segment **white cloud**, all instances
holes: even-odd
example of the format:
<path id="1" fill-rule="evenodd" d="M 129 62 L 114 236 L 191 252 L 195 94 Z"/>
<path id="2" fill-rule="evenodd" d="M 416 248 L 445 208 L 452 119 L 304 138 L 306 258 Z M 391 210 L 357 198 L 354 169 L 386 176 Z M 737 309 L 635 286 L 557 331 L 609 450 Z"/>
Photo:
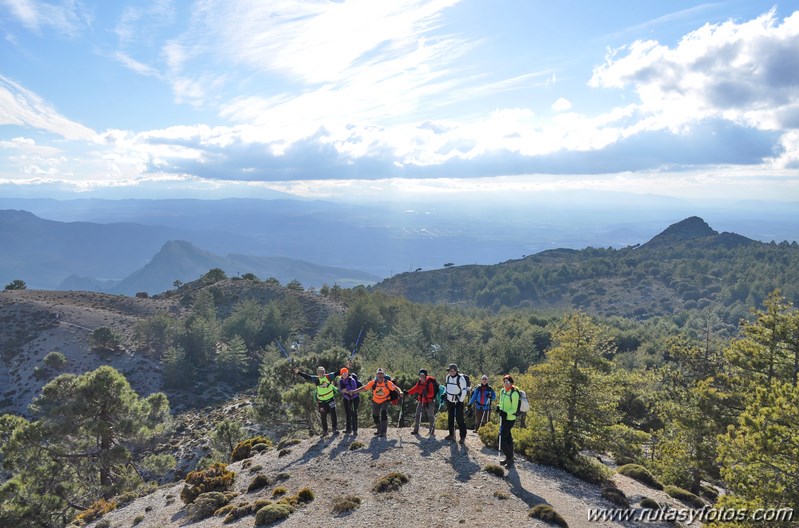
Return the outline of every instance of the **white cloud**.
<path id="1" fill-rule="evenodd" d="M 567 98 L 559 97 L 552 105 L 552 110 L 556 112 L 562 112 L 570 110 L 572 108 L 572 104 Z"/>
<path id="2" fill-rule="evenodd" d="M 80 2 L 63 2 L 59 5 L 42 1 L 24 0 L 0 0 L 0 5 L 5 5 L 9 14 L 15 18 L 28 30 L 40 34 L 47 30 L 53 29 L 62 34 L 72 37 L 77 36 L 79 32 L 90 24 L 90 18 L 83 10 Z"/>
<path id="3" fill-rule="evenodd" d="M 631 85 L 641 100 L 639 111 L 654 118 L 648 124 L 649 129 L 664 128 L 679 131 L 702 119 L 719 118 L 743 125 L 766 130 L 780 130 L 786 114 L 796 112 L 799 100 L 799 11 L 779 22 L 773 10 L 753 20 L 741 23 L 730 21 L 716 25 L 708 25 L 688 34 L 673 48 L 651 41 L 638 41 L 607 56 L 606 63 L 595 70 L 589 84 L 593 87 L 625 88 Z"/>
<path id="4" fill-rule="evenodd" d="M 94 131 L 61 115 L 40 97 L 4 76 L 0 75 L 0 125 L 12 125 L 32 127 L 51 132 L 59 135 L 67 139 L 82 140 L 89 139 L 94 135 Z"/>

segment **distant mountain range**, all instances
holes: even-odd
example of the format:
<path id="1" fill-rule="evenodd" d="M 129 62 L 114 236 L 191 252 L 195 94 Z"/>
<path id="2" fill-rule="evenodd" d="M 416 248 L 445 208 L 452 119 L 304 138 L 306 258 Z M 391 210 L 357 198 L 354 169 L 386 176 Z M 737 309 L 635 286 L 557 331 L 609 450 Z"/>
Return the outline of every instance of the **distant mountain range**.
<path id="1" fill-rule="evenodd" d="M 325 284 L 347 287 L 375 284 L 381 278 L 361 271 L 317 265 L 299 260 L 282 257 L 263 257 L 243 255 L 232 255 L 220 256 L 203 250 L 185 241 L 169 241 L 161 249 L 145 266 L 119 281 L 100 281 L 74 275 L 67 278 L 58 289 L 63 290 L 82 290 L 131 295 L 140 292 L 159 293 L 172 288 L 175 281 L 188 282 L 195 280 L 214 268 L 222 269 L 231 277 L 252 273 L 261 279 L 275 278 L 284 285 L 296 279 L 305 287 L 318 288 Z"/>
<path id="2" fill-rule="evenodd" d="M 45 220 L 25 211 L 8 210 L 0 212 L 0 279 L 5 284 L 20 278 L 32 289 L 71 289 L 132 295 L 138 292 L 157 293 L 170 289 L 175 280 L 186 282 L 196 279 L 213 268 L 221 268 L 231 276 L 252 272 L 261 279 L 273 277 L 284 283 L 297 279 L 306 287 L 319 287 L 326 283 L 348 287 L 357 284 L 373 284 L 381 278 L 362 271 L 318 265 L 298 259 L 232 254 L 223 257 L 195 246 L 193 242 L 209 244 L 213 247 L 253 247 L 255 243 L 247 237 L 211 231 L 200 232 L 184 229 L 126 223 L 99 224 L 88 222 L 60 222 Z"/>
<path id="3" fill-rule="evenodd" d="M 581 310 L 592 314 L 643 319 L 656 316 L 672 316 L 693 311 L 712 312 L 733 328 L 752 306 L 759 306 L 767 294 L 777 288 L 794 304 L 799 303 L 799 246 L 796 242 L 764 243 L 733 233 L 715 231 L 700 217 L 691 217 L 670 226 L 647 242 L 619 249 L 590 247 L 580 250 L 556 249 L 492 265 L 454 266 L 443 269 L 398 274 L 377 284 L 372 288 L 422 303 L 451 303 L 497 309 L 504 307 L 532 307 L 544 310 Z"/>

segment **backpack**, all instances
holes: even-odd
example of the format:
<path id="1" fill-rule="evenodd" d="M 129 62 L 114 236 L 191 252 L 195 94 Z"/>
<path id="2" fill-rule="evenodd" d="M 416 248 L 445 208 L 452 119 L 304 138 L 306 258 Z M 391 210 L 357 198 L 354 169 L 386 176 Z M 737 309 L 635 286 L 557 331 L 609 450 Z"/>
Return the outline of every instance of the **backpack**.
<path id="1" fill-rule="evenodd" d="M 467 402 L 470 396 L 471 389 L 471 385 L 469 376 L 465 374 L 459 372 L 456 376 L 456 383 L 460 392 L 458 393 L 462 392 L 463 387 L 461 385 L 461 375 L 464 379 L 466 384 L 466 390 L 467 388 L 466 394 L 464 398 L 464 402 Z"/>
<path id="2" fill-rule="evenodd" d="M 519 389 L 515 389 L 519 394 L 519 401 L 517 409 L 517 413 L 527 413 L 529 410 L 529 401 L 525 391 Z"/>
<path id="3" fill-rule="evenodd" d="M 428 375 L 427 380 L 426 390 L 428 385 L 432 382 L 434 391 L 433 392 L 434 395 L 433 400 L 437 405 L 439 403 L 440 385 L 436 378 Z"/>
<path id="4" fill-rule="evenodd" d="M 355 374 L 352 373 L 348 376 L 352 378 L 353 378 L 356 383 L 356 388 L 359 388 L 363 386 L 363 385 Z"/>

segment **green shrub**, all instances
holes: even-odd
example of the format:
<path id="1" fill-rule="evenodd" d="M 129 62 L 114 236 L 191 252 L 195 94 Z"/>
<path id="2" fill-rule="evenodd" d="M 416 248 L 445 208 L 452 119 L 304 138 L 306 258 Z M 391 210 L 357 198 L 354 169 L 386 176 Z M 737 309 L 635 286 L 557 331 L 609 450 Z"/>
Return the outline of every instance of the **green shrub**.
<path id="1" fill-rule="evenodd" d="M 719 493 L 717 489 L 711 486 L 705 485 L 700 485 L 700 495 L 705 498 L 711 502 L 716 502 L 718 499 Z"/>
<path id="2" fill-rule="evenodd" d="M 510 499 L 510 495 L 508 493 L 501 491 L 498 490 L 493 493 L 494 497 L 500 500 L 506 500 Z"/>
<path id="3" fill-rule="evenodd" d="M 240 461 L 252 457 L 255 450 L 253 446 L 263 444 L 267 447 L 262 449 L 270 448 L 272 446 L 272 442 L 269 438 L 258 436 L 239 442 L 234 448 L 231 454 L 231 461 L 234 462 Z"/>
<path id="4" fill-rule="evenodd" d="M 248 504 L 244 504 L 232 508 L 227 514 L 223 522 L 226 523 L 230 523 L 248 515 L 251 515 L 255 510 L 253 505 Z M 267 505 L 265 503 L 262 507 Z"/>
<path id="5" fill-rule="evenodd" d="M 286 448 L 282 449 L 278 452 L 278 456 L 279 458 L 287 455 L 291 453 L 291 450 L 289 449 L 284 449 Z"/>
<path id="6" fill-rule="evenodd" d="M 290 474 L 285 472 L 280 472 L 282 473 L 278 473 L 275 477 L 275 481 L 278 482 L 284 481 L 289 479 L 291 476 Z"/>
<path id="7" fill-rule="evenodd" d="M 622 466 L 617 469 L 618 473 L 633 479 L 659 491 L 664 489 L 663 484 L 658 481 L 647 469 L 640 465 L 636 464 L 628 464 L 623 466 Z"/>
<path id="8" fill-rule="evenodd" d="M 220 463 L 216 463 L 204 470 L 190 472 L 185 479 L 186 484 L 181 492 L 181 500 L 186 504 L 190 504 L 201 494 L 216 491 L 226 491 L 232 484 L 235 477 L 235 473 L 228 470 L 224 464 Z"/>
<path id="9" fill-rule="evenodd" d="M 218 517 L 221 516 L 225 516 L 235 508 L 236 506 L 232 504 L 227 504 L 214 511 L 213 515 Z"/>
<path id="10" fill-rule="evenodd" d="M 268 499 L 262 498 L 257 500 L 256 500 L 254 504 L 253 505 L 253 511 L 256 512 L 262 508 L 271 504 L 274 502 Z"/>
<path id="11" fill-rule="evenodd" d="M 561 461 L 561 468 L 584 481 L 595 484 L 603 484 L 607 482 L 611 475 L 611 471 L 600 462 L 592 458 L 582 455 L 578 455 L 574 460 L 566 459 Z"/>
<path id="12" fill-rule="evenodd" d="M 277 497 L 285 495 L 287 493 L 287 489 L 284 487 L 278 487 L 274 489 L 272 493 L 272 497 Z"/>
<path id="13" fill-rule="evenodd" d="M 116 501 L 107 501 L 101 498 L 93 503 L 85 510 L 79 513 L 75 518 L 73 522 L 80 526 L 98 519 L 107 513 L 116 509 L 117 505 Z"/>
<path id="14" fill-rule="evenodd" d="M 348 513 L 358 508 L 361 504 L 361 500 L 359 497 L 352 495 L 347 495 L 345 496 L 339 496 L 334 498 L 332 504 L 332 510 L 334 514 L 340 515 Z"/>
<path id="15" fill-rule="evenodd" d="M 258 526 L 263 525 L 268 525 L 280 520 L 287 518 L 294 512 L 290 505 L 284 503 L 278 504 L 277 503 L 268 505 L 258 510 L 256 514 L 256 520 L 255 524 Z"/>
<path id="16" fill-rule="evenodd" d="M 499 429 L 498 425 L 492 422 L 489 422 L 482 426 L 478 430 L 478 437 L 485 446 L 491 449 L 498 449 L 498 437 Z"/>
<path id="17" fill-rule="evenodd" d="M 299 490 L 296 496 L 298 503 L 308 503 L 312 502 L 315 498 L 314 492 L 310 489 L 306 487 Z"/>
<path id="18" fill-rule="evenodd" d="M 386 492 L 399 490 L 403 485 L 409 481 L 409 477 L 399 472 L 392 472 L 378 479 L 375 483 L 372 489 L 375 492 Z"/>
<path id="19" fill-rule="evenodd" d="M 355 441 L 350 444 L 349 449 L 350 451 L 362 448 L 365 446 L 363 442 L 359 441 Z"/>
<path id="20" fill-rule="evenodd" d="M 651 509 L 656 510 L 660 508 L 660 506 L 655 500 L 648 497 L 642 497 L 639 504 L 642 509 Z"/>
<path id="21" fill-rule="evenodd" d="M 696 495 L 684 489 L 675 486 L 667 485 L 663 490 L 667 495 L 695 508 L 702 508 L 706 503 Z"/>
<path id="22" fill-rule="evenodd" d="M 601 496 L 605 499 L 617 506 L 626 509 L 630 507 L 629 501 L 623 491 L 615 487 L 608 486 L 602 489 Z"/>
<path id="23" fill-rule="evenodd" d="M 144 519 L 144 515 L 138 515 L 133 519 L 132 526 L 135 526 L 141 523 Z"/>
<path id="24" fill-rule="evenodd" d="M 551 506 L 544 504 L 540 504 L 533 507 L 530 511 L 528 517 L 538 519 L 546 523 L 568 528 L 568 525 L 561 515 L 556 512 Z"/>
<path id="25" fill-rule="evenodd" d="M 64 354 L 58 351 L 52 351 L 45 356 L 43 361 L 45 365 L 49 368 L 56 370 L 60 370 L 64 368 L 67 364 L 67 360 Z"/>
<path id="26" fill-rule="evenodd" d="M 227 504 L 231 500 L 226 495 L 220 492 L 209 492 L 203 493 L 196 497 L 194 501 L 187 505 L 186 510 L 188 519 L 194 523 L 212 516 L 218 510 Z"/>
<path id="27" fill-rule="evenodd" d="M 248 486 L 247 491 L 249 493 L 259 490 L 271 484 L 270 478 L 264 474 L 257 474 L 251 481 Z"/>
<path id="28" fill-rule="evenodd" d="M 298 439 L 286 439 L 288 440 L 283 440 L 278 443 L 277 448 L 277 449 L 281 449 L 290 447 L 298 444 L 302 441 Z"/>
<path id="29" fill-rule="evenodd" d="M 498 465 L 494 464 L 487 464 L 482 470 L 486 472 L 494 475 L 498 477 L 503 478 L 505 474 L 504 468 Z M 479 434 L 479 429 L 478 432 Z"/>

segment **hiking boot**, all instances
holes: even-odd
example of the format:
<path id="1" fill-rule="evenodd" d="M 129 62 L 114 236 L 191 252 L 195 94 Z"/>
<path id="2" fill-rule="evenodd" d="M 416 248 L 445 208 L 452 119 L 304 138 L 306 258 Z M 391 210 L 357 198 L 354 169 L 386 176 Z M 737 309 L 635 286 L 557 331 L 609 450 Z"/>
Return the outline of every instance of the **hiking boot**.
<path id="1" fill-rule="evenodd" d="M 418 435 L 419 433 L 418 429 L 414 429 L 413 431 L 412 429 L 412 435 Z"/>
<path id="2" fill-rule="evenodd" d="M 372 433 L 376 436 L 379 436 L 380 434 L 380 430 L 378 429 L 377 431 L 376 429 L 374 433 Z"/>
<path id="3" fill-rule="evenodd" d="M 350 429 L 346 429 L 344 433 L 344 435 L 349 435 L 351 434 L 351 430 Z"/>
<path id="4" fill-rule="evenodd" d="M 323 431 L 321 435 L 321 437 L 326 437 L 328 435 L 328 431 Z"/>
<path id="5" fill-rule="evenodd" d="M 332 436 L 336 436 L 339 435 L 339 431 L 337 430 L 333 430 L 332 435 Z"/>
<path id="6" fill-rule="evenodd" d="M 454 435 L 453 434 L 449 434 L 442 439 L 446 440 L 450 440 L 450 441 L 455 439 Z"/>
<path id="7" fill-rule="evenodd" d="M 465 444 L 465 440 L 466 440 L 465 436 L 463 437 L 461 437 L 459 441 L 459 445 L 460 443 L 461 445 Z"/>
<path id="8" fill-rule="evenodd" d="M 509 459 L 507 458 L 499 462 L 500 464 L 501 465 L 502 465 L 509 468 L 513 466 L 513 459 Z"/>
<path id="9" fill-rule="evenodd" d="M 430 430 L 428 434 L 431 437 L 435 437 L 435 430 Z"/>

